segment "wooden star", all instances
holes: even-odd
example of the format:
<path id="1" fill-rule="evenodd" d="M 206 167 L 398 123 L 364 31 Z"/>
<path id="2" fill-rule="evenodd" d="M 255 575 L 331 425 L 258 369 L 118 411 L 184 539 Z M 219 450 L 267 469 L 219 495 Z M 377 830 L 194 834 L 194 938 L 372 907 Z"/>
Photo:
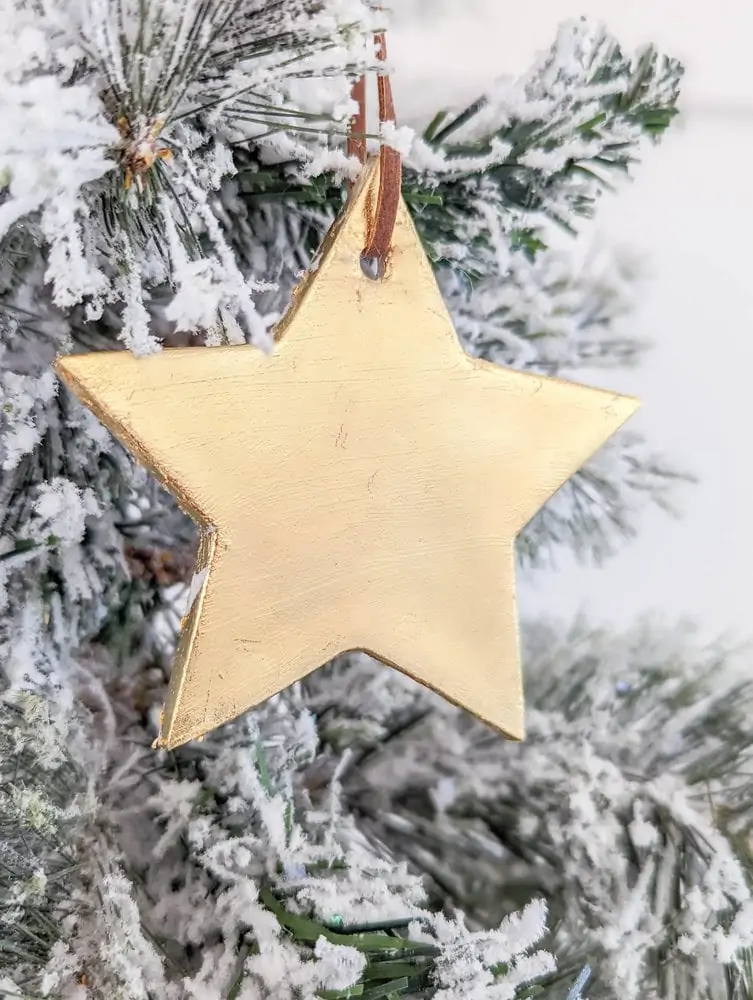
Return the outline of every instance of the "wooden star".
<path id="1" fill-rule="evenodd" d="M 278 329 L 276 351 L 269 357 L 250 346 L 174 349 L 139 360 L 125 351 L 63 357 L 56 367 L 67 384 L 168 488 L 202 529 L 197 568 L 181 633 L 160 742 L 172 748 L 207 732 L 271 696 L 344 651 L 364 649 L 516 739 L 523 736 L 523 707 L 514 589 L 514 538 L 543 504 L 638 407 L 634 398 L 505 369 L 468 356 L 462 350 L 407 209 L 401 203 L 386 277 L 379 282 L 365 277 L 358 262 L 379 179 L 376 163 L 365 173 Z"/>

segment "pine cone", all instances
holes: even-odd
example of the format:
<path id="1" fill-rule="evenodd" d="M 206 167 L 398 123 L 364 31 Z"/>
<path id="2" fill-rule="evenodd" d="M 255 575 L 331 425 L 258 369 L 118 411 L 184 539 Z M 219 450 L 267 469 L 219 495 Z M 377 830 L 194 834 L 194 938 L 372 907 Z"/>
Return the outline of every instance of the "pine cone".
<path id="1" fill-rule="evenodd" d="M 181 583 L 188 583 L 192 576 L 195 554 L 182 551 L 175 552 L 170 550 L 151 547 L 139 548 L 129 543 L 125 547 L 126 557 L 132 577 L 145 582 L 151 581 L 160 586 L 166 587 Z"/>

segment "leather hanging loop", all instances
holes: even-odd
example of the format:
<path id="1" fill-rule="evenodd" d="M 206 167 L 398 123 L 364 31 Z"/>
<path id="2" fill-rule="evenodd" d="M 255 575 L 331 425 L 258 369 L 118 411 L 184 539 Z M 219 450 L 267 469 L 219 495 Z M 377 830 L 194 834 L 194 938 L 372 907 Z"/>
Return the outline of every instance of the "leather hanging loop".
<path id="1" fill-rule="evenodd" d="M 366 77 L 362 76 L 357 80 L 352 89 L 351 94 L 352 99 L 358 104 L 358 110 L 356 114 L 351 120 L 347 144 L 347 150 L 348 156 L 356 156 L 363 165 L 366 160 L 366 131 L 367 127 L 366 114 Z"/>
<path id="2" fill-rule="evenodd" d="M 367 276 L 376 279 L 384 277 L 401 196 L 402 168 L 401 157 L 397 150 L 382 144 L 380 151 L 379 186 L 375 211 L 370 223 L 365 246 L 361 256 L 362 268 Z M 348 145 L 348 154 L 357 156 L 363 164 L 366 160 L 366 77 L 361 77 L 353 87 L 352 96 L 358 104 L 358 112 L 352 121 Z M 395 109 L 390 79 L 388 73 L 380 73 L 377 81 L 380 125 L 395 121 Z M 386 37 L 382 31 L 375 36 L 378 60 L 386 62 Z"/>

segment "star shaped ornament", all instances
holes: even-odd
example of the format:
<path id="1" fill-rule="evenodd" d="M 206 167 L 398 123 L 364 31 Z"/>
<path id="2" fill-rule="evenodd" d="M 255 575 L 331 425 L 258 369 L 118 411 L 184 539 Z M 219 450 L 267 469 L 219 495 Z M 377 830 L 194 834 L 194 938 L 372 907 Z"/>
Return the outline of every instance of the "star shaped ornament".
<path id="1" fill-rule="evenodd" d="M 516 740 L 523 737 L 523 705 L 515 606 L 514 539 L 547 499 L 637 410 L 636 399 L 510 370 L 467 356 L 461 347 L 408 211 L 401 202 L 385 278 L 373 281 L 361 271 L 360 258 L 378 185 L 378 163 L 368 167 L 278 328 L 276 349 L 270 357 L 251 346 L 175 349 L 139 359 L 124 351 L 62 357 L 56 365 L 64 381 L 165 485 L 200 526 L 201 542 L 160 734 L 160 745 L 172 748 L 207 732 L 280 691 L 344 651 L 363 650 L 407 674 Z"/>

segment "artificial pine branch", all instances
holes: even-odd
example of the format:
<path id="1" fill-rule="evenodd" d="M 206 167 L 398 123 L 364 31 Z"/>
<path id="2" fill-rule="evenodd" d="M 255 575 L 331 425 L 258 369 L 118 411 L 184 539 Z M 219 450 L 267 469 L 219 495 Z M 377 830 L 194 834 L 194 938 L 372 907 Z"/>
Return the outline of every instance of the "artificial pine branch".
<path id="1" fill-rule="evenodd" d="M 753 927 L 750 764 L 753 742 L 747 648 L 701 647 L 686 622 L 673 630 L 649 621 L 618 637 L 579 621 L 570 631 L 538 621 L 526 629 L 524 646 L 528 731 L 524 744 L 506 744 L 487 728 L 397 675 L 380 670 L 363 657 L 348 658 L 307 681 L 307 704 L 319 719 L 324 740 L 337 733 L 336 754 L 352 745 L 359 761 L 341 778 L 348 805 L 360 815 L 367 831 L 432 879 L 434 899 L 450 899 L 482 927 L 540 893 L 549 901 L 552 936 L 548 943 L 567 975 L 588 963 L 594 972 L 588 995 L 606 998 L 654 995 L 676 999 L 747 996 L 750 982 L 746 964 Z M 382 736 L 404 712 L 424 709 L 418 728 L 392 741 Z"/>
<path id="2" fill-rule="evenodd" d="M 348 119 L 348 75 L 375 63 L 373 33 L 377 23 L 366 0 L 213 0 L 149 2 L 142 0 L 87 0 L 36 5 L 22 0 L 4 0 L 3 94 L 0 121 L 8 139 L 0 147 L 0 238 L 16 240 L 15 229 L 29 227 L 46 254 L 46 275 L 56 305 L 67 312 L 80 304 L 89 323 L 101 317 L 107 307 L 117 304 L 121 339 L 136 352 L 149 353 L 159 346 L 150 328 L 149 291 L 167 283 L 177 293 L 172 318 L 181 330 L 203 329 L 210 337 L 268 344 L 268 333 L 253 304 L 254 282 L 240 272 L 217 224 L 212 202 L 222 177 L 232 168 L 232 144 L 244 141 L 305 160 L 310 154 L 294 134 L 304 121 L 317 121 L 316 142 L 326 144 L 328 128 Z M 301 90 L 302 102 L 295 106 L 292 94 Z M 25 35 L 34 45 L 16 44 Z"/>

